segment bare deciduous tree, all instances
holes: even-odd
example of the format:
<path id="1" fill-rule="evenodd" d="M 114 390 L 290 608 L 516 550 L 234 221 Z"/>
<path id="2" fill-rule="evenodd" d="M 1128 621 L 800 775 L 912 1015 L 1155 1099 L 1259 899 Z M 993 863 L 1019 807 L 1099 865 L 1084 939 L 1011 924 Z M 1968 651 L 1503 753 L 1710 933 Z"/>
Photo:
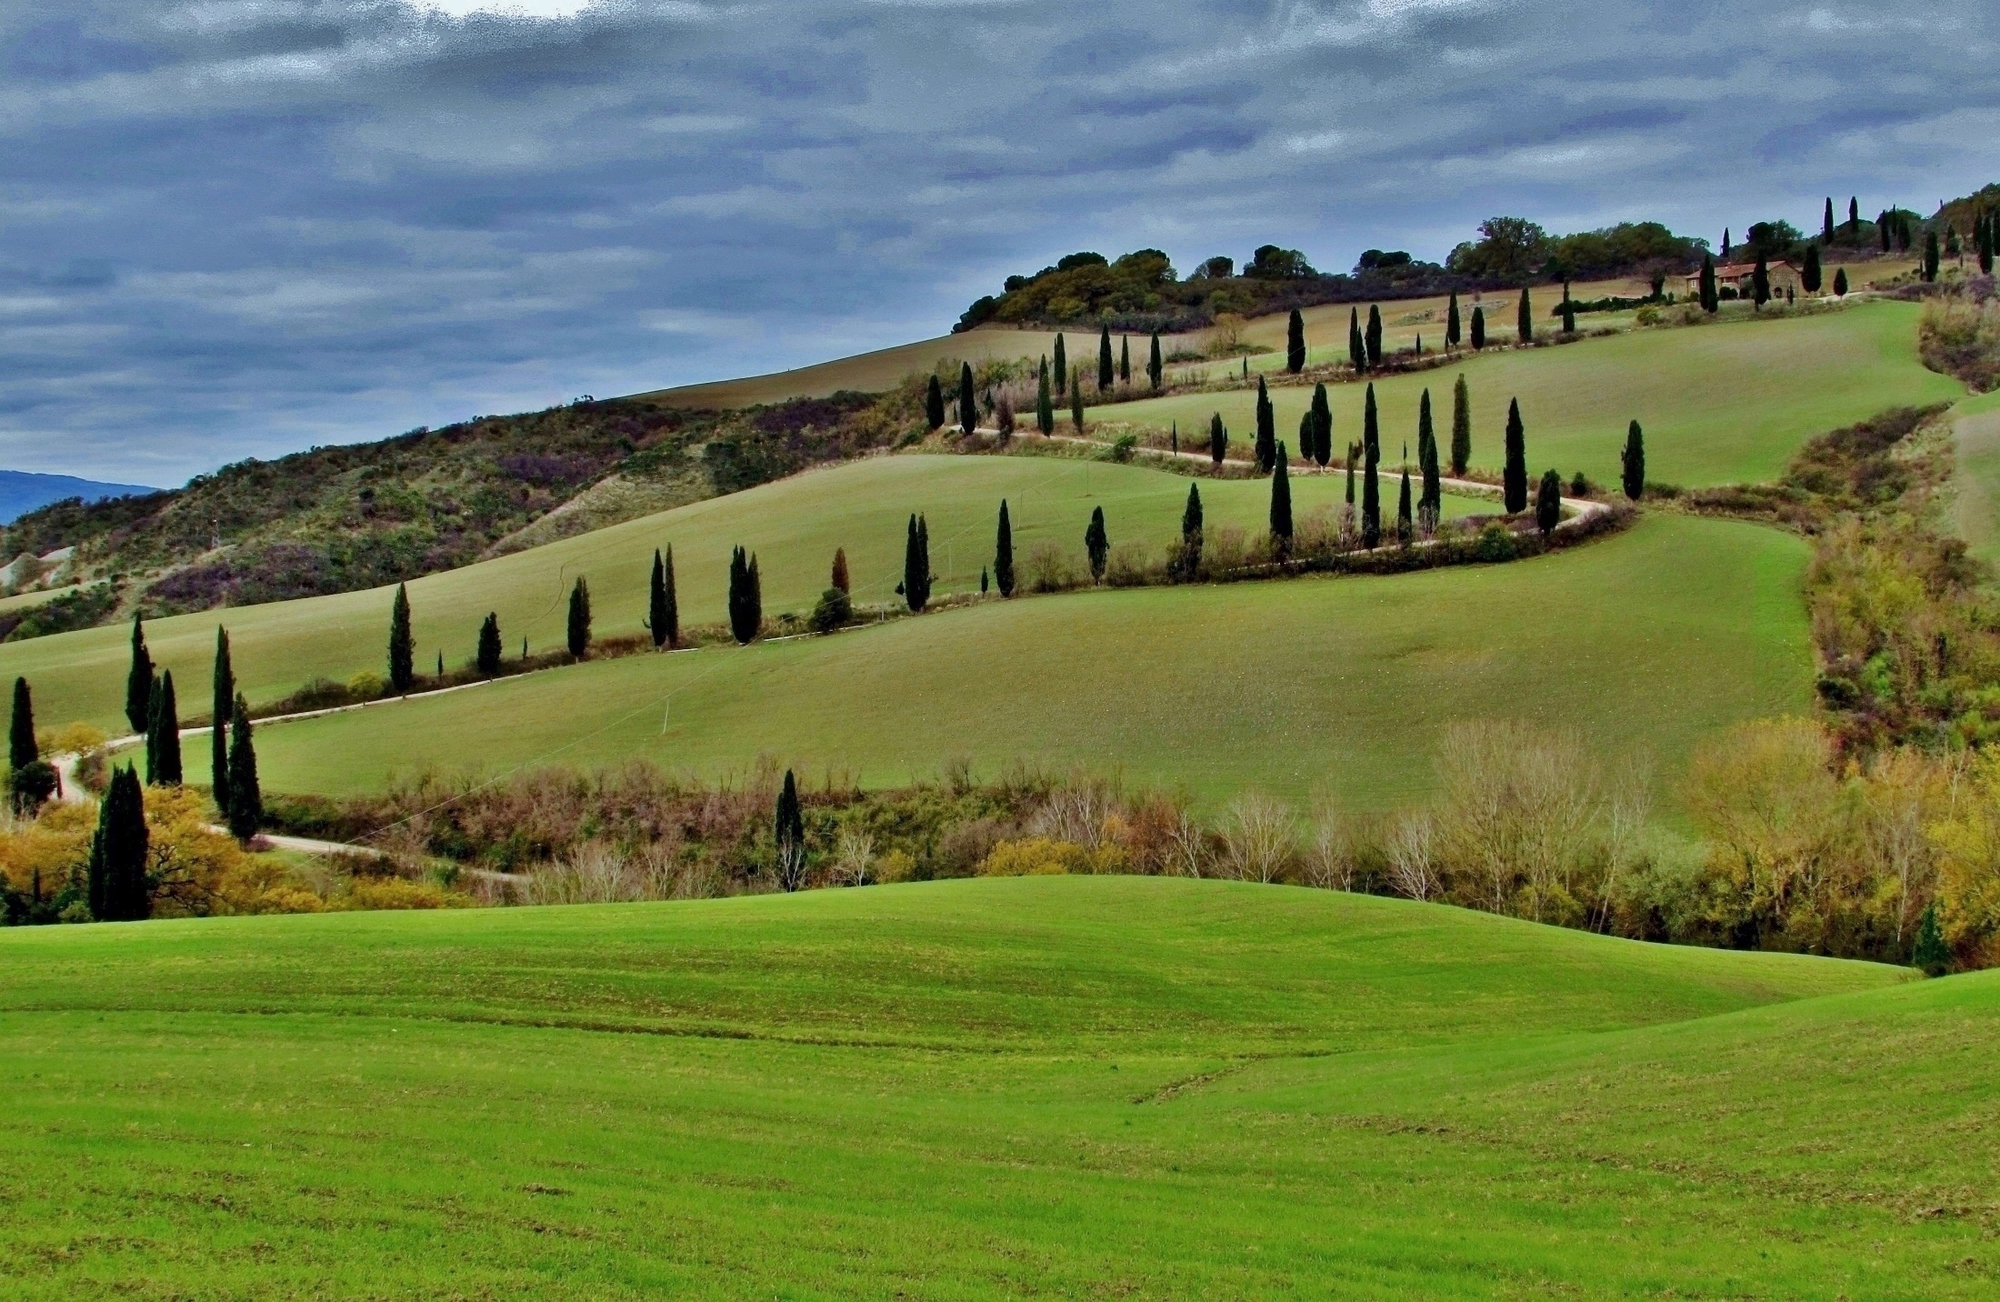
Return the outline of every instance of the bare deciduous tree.
<path id="1" fill-rule="evenodd" d="M 1291 811 L 1281 802 L 1259 793 L 1250 793 L 1237 798 L 1230 806 L 1221 831 L 1223 847 L 1222 865 L 1227 875 L 1239 881 L 1272 882 L 1282 875 L 1294 856 L 1296 848 Z"/>
<path id="2" fill-rule="evenodd" d="M 1399 893 L 1413 900 L 1426 901 L 1439 893 L 1440 885 L 1434 853 L 1437 826 L 1429 811 L 1409 811 L 1397 817 L 1392 824 L 1386 847 L 1389 881 Z"/>

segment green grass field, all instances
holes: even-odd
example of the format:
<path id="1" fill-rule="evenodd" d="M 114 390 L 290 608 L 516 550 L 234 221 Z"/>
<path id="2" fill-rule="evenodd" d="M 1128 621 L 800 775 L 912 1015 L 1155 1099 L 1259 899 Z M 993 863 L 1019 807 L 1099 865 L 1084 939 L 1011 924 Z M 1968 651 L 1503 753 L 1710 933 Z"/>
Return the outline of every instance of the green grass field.
<path id="1" fill-rule="evenodd" d="M 876 786 L 932 775 L 961 755 L 989 774 L 1017 757 L 1175 785 L 1213 799 L 1252 786 L 1300 800 L 1321 791 L 1352 808 L 1394 805 L 1428 789 L 1431 751 L 1445 723 L 1459 718 L 1527 718 L 1578 729 L 1609 757 L 1649 749 L 1664 775 L 1675 773 L 1695 739 L 1738 720 L 1808 709 L 1813 667 L 1798 589 L 1807 549 L 1798 538 L 1752 525 L 1652 515 L 1626 533 L 1540 560 L 1394 576 L 1092 592 L 991 603 L 819 638 L 591 663 L 430 699 L 264 729 L 257 744 L 266 788 L 296 791 L 366 790 L 420 766 L 491 772 L 534 761 L 592 765 L 638 756 L 711 775 L 744 769 L 766 754 L 814 776 L 830 770 Z"/>
<path id="2" fill-rule="evenodd" d="M 1521 401 L 1530 470 L 1584 471 L 1597 482 L 1616 484 L 1627 423 L 1638 418 L 1645 430 L 1649 477 L 1686 486 L 1774 480 L 1805 439 L 1897 405 L 1950 401 L 1964 395 L 1961 383 L 1924 369 L 1916 353 L 1916 304 L 1882 301 L 1858 304 L 1836 313 L 1785 320 L 1648 331 L 1584 341 L 1552 350 L 1487 354 L 1453 367 L 1389 379 L 1377 386 L 1386 449 L 1415 442 L 1419 394 L 1430 388 L 1441 440 L 1449 437 L 1452 389 L 1461 370 L 1468 378 L 1473 404 L 1473 465 L 1498 472 L 1509 399 Z M 1254 432 L 1254 390 L 1172 396 L 1090 409 L 1087 418 L 1165 428 L 1176 421 L 1183 432 L 1206 430 L 1211 413 L 1220 411 L 1235 438 Z M 1363 385 L 1331 386 L 1336 446 L 1360 439 Z M 1289 386 L 1272 389 L 1278 430 L 1295 431 L 1312 389 Z"/>
<path id="3" fill-rule="evenodd" d="M 1910 984 L 1901 970 L 1799 957 L 1646 946 L 1433 906 L 1294 889 L 1147 879 L 1053 879 L 943 883 L 683 904 L 220 920 L 0 932 L 0 1166 L 11 1206 L 0 1270 L 9 1297 L 911 1297 L 1127 1296 L 1976 1298 L 1996 1288 L 1993 1058 L 2000 1050 L 2000 982 L 1992 973 Z"/>
<path id="4" fill-rule="evenodd" d="M 1958 534 L 1970 543 L 1973 553 L 1989 561 L 2000 560 L 2000 392 L 1971 398 L 1960 403 L 1954 411 L 1955 455 L 1953 517 Z"/>
<path id="5" fill-rule="evenodd" d="M 419 668 L 431 666 L 439 649 L 454 667 L 473 656 L 479 622 L 497 610 L 508 655 L 517 654 L 524 635 L 538 652 L 562 645 L 568 589 L 579 574 L 589 581 L 598 635 L 641 632 L 653 548 L 673 544 L 683 622 L 721 623 L 726 617 L 726 581 L 730 547 L 741 544 L 758 553 L 767 615 L 808 611 L 825 588 L 835 547 L 847 548 L 857 602 L 889 602 L 901 577 L 908 514 L 926 512 L 939 593 L 977 590 L 981 567 L 991 563 L 998 502 L 1009 499 L 1018 558 L 1048 539 L 1058 541 L 1082 564 L 1082 538 L 1093 507 L 1103 506 L 1112 540 L 1142 539 L 1163 546 L 1177 536 L 1190 479 L 1160 471 L 1106 463 L 1031 457 L 895 456 L 819 470 L 411 583 Z M 230 627 L 236 671 L 253 703 L 281 697 L 317 674 L 343 681 L 361 670 L 383 673 L 392 588 L 155 620 L 147 628 L 154 660 L 174 671 L 184 714 L 205 708 L 217 623 Z M 28 676 L 43 724 L 82 719 L 121 733 L 124 678 L 129 662 L 129 629 L 114 626 L 0 645 L 0 677 Z M 1203 480 L 1202 493 L 1211 527 L 1227 523 L 1260 530 L 1268 516 L 1268 482 Z M 1339 476 L 1298 475 L 1292 480 L 1297 511 L 1334 503 L 1345 489 Z M 1495 508 L 1473 499 L 1447 498 L 1447 515 Z"/>

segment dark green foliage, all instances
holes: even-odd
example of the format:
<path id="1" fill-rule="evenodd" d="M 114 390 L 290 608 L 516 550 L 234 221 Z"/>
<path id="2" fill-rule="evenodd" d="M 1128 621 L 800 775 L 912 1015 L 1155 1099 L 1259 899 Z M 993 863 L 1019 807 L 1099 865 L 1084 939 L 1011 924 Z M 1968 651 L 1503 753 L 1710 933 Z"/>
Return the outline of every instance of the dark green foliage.
<path id="1" fill-rule="evenodd" d="M 1039 432 L 1045 436 L 1053 435 L 1055 420 L 1048 360 L 1043 357 L 1038 370 L 1036 410 L 1036 422 Z"/>
<path id="2" fill-rule="evenodd" d="M 1383 326 L 1379 306 L 1372 303 L 1365 331 L 1364 342 L 1369 368 L 1376 368 L 1381 365 L 1383 357 Z"/>
<path id="3" fill-rule="evenodd" d="M 1303 450 L 1310 459 L 1322 468 L 1330 464 L 1331 454 L 1333 421 L 1325 384 L 1316 384 L 1310 409 L 1312 441 Z"/>
<path id="4" fill-rule="evenodd" d="M 89 904 L 92 915 L 100 921 L 139 921 L 150 916 L 150 902 L 147 870 L 149 835 L 144 816 L 143 795 L 138 775 L 130 766 L 114 769 L 103 801 L 91 851 L 88 874 Z"/>
<path id="5" fill-rule="evenodd" d="M 1704 311 L 1714 315 L 1719 309 L 1719 294 L 1716 278 L 1715 263 L 1712 256 L 1704 255 L 1699 282 L 1699 294 L 1700 304 Z"/>
<path id="6" fill-rule="evenodd" d="M 1923 279 L 1928 283 L 1934 283 L 1938 278 L 1940 262 L 1940 248 L 1937 232 L 1933 230 L 1926 233 L 1923 257 Z"/>
<path id="7" fill-rule="evenodd" d="M 1344 460 L 1345 480 L 1345 506 L 1352 510 L 1356 503 L 1356 467 L 1360 457 L 1360 444 L 1348 444 Z"/>
<path id="8" fill-rule="evenodd" d="M 761 583 L 755 560 L 743 547 L 733 547 L 729 573 L 728 614 L 733 638 L 740 644 L 746 645 L 756 638 L 761 628 Z"/>
<path id="9" fill-rule="evenodd" d="M 1080 375 L 1074 368 L 1070 375 L 1069 392 L 1073 425 L 1079 435 L 1085 432 L 1084 401 L 1080 381 Z"/>
<path id="10" fill-rule="evenodd" d="M 58 776 L 55 769 L 45 761 L 37 759 L 27 764 L 10 770 L 6 778 L 6 787 L 11 806 L 17 815 L 25 817 L 33 816 L 40 807 L 54 795 L 58 785 Z"/>
<path id="11" fill-rule="evenodd" d="M 1819 244 L 1808 244 L 1804 257 L 1801 273 L 1801 284 L 1810 293 L 1818 293 L 1822 285 L 1822 268 Z"/>
<path id="12" fill-rule="evenodd" d="M 149 709 L 149 724 L 146 736 L 147 784 L 159 786 L 180 786 L 184 776 L 176 697 L 170 669 L 156 681 Z"/>
<path id="13" fill-rule="evenodd" d="M 1129 351 L 1129 336 L 1121 335 L 1118 369 L 1118 377 L 1121 383 L 1129 384 L 1131 379 L 1131 371 Z"/>
<path id="14" fill-rule="evenodd" d="M 1211 420 L 1209 445 L 1211 459 L 1214 466 L 1219 468 L 1224 463 L 1228 440 L 1227 432 L 1219 412 L 1212 414 Z"/>
<path id="15" fill-rule="evenodd" d="M 1503 493 L 1505 510 L 1509 514 L 1518 514 L 1528 507 L 1528 474 L 1525 461 L 1524 427 L 1517 400 L 1511 400 L 1505 435 L 1505 457 L 1503 471 Z"/>
<path id="16" fill-rule="evenodd" d="M 1645 456 L 1642 430 L 1639 421 L 1633 420 L 1629 425 L 1628 436 L 1621 455 L 1621 485 L 1628 499 L 1636 501 L 1642 497 L 1645 483 Z"/>
<path id="17" fill-rule="evenodd" d="M 1307 353 L 1303 317 L 1299 309 L 1295 307 L 1291 311 L 1288 322 L 1287 343 L 1287 370 L 1293 374 L 1298 374 L 1303 370 L 1306 363 Z"/>
<path id="18" fill-rule="evenodd" d="M 1365 392 L 1362 455 L 1364 466 L 1361 524 L 1363 545 L 1372 550 L 1379 544 L 1382 530 L 1377 469 L 1379 461 L 1379 416 L 1374 387 L 1371 382 Z"/>
<path id="19" fill-rule="evenodd" d="M 392 605 L 391 627 L 388 645 L 388 663 L 390 684 L 397 693 L 406 695 L 414 681 L 414 644 L 411 623 L 411 611 L 406 584 L 399 584 Z"/>
<path id="20" fill-rule="evenodd" d="M 566 626 L 566 644 L 569 655 L 574 660 L 581 660 L 587 655 L 592 638 L 592 613 L 589 592 L 586 579 L 580 575 L 574 583 L 569 599 Z"/>
<path id="21" fill-rule="evenodd" d="M 1833 204 L 1829 195 L 1825 201 L 1823 220 L 1822 241 L 1828 243 L 1832 242 L 1835 233 Z"/>
<path id="22" fill-rule="evenodd" d="M 1562 329 L 1565 334 L 1574 334 L 1576 330 L 1575 319 L 1575 306 L 1569 291 L 1569 283 L 1565 281 L 1563 287 L 1563 295 L 1560 306 L 1561 310 Z"/>
<path id="23" fill-rule="evenodd" d="M 1530 291 L 1525 286 L 1522 291 L 1517 310 L 1517 336 L 1522 343 L 1533 342 L 1533 317 Z"/>
<path id="24" fill-rule="evenodd" d="M 490 678 L 498 675 L 501 669 L 503 650 L 501 634 L 496 612 L 489 612 L 480 626 L 477 640 L 475 661 L 476 669 L 482 676 Z M 656 565 L 659 556 L 656 551 Z"/>
<path id="25" fill-rule="evenodd" d="M 1535 513 L 1537 528 L 1545 538 L 1554 530 L 1561 517 L 1562 483 L 1559 472 L 1549 468 L 1541 479 L 1536 496 Z"/>
<path id="26" fill-rule="evenodd" d="M 1109 544 L 1102 507 L 1098 506 L 1093 509 L 1092 517 L 1085 531 L 1084 541 L 1093 583 L 1100 583 L 1104 576 L 1108 560 Z"/>
<path id="27" fill-rule="evenodd" d="M 1415 535 L 1411 481 L 1408 467 L 1405 463 L 1401 472 L 1396 525 L 1396 537 L 1399 545 L 1408 546 L 1414 541 Z"/>
<path id="28" fill-rule="evenodd" d="M 848 563 L 843 547 L 837 547 L 834 559 L 832 563 L 829 580 L 831 586 L 851 596 L 851 581 Z"/>
<path id="29" fill-rule="evenodd" d="M 1760 251 L 1755 262 L 1752 281 L 1754 303 L 1758 309 L 1770 301 L 1771 295 L 1768 258 Z"/>
<path id="30" fill-rule="evenodd" d="M 1110 390 L 1114 382 L 1114 368 L 1109 329 L 1108 325 L 1101 328 L 1098 355 L 1097 388 L 1100 393 Z"/>
<path id="31" fill-rule="evenodd" d="M 907 527 L 903 590 L 907 606 L 913 612 L 921 612 L 926 608 L 931 591 L 932 577 L 929 560 L 927 523 L 923 515 L 911 515 Z"/>
<path id="32" fill-rule="evenodd" d="M 850 621 L 852 617 L 852 604 L 848 593 L 840 588 L 831 586 L 823 592 L 810 616 L 810 626 L 814 632 L 824 635 L 835 631 Z"/>
<path id="33" fill-rule="evenodd" d="M 996 540 L 996 551 L 993 566 L 994 580 L 1003 598 L 1010 597 L 1015 587 L 1015 580 L 1009 508 L 1004 498 L 1000 506 Z"/>
<path id="34" fill-rule="evenodd" d="M 1255 407 L 1256 434 L 1255 439 L 1255 453 L 1260 473 L 1268 473 L 1272 468 L 1276 450 L 1274 409 L 1269 399 L 1264 379 L 1260 374 Z"/>
<path id="35" fill-rule="evenodd" d="M 1161 388 L 1163 383 L 1164 369 L 1162 348 L 1159 334 L 1156 330 L 1151 336 L 1150 353 L 1147 365 L 1147 373 L 1151 388 L 1156 394 Z"/>
<path id="36" fill-rule="evenodd" d="M 1315 421 L 1312 413 L 1309 409 L 1302 412 L 1297 433 L 1298 445 L 1301 450 L 1301 459 L 1308 464 L 1312 462 L 1317 443 L 1317 433 Z"/>
<path id="37" fill-rule="evenodd" d="M 982 596 L 987 594 L 990 590 L 990 570 L 986 567 L 982 567 L 980 582 L 980 592 Z"/>
<path id="38" fill-rule="evenodd" d="M 1454 477 L 1463 476 L 1469 464 L 1471 449 L 1471 420 L 1469 388 L 1465 374 L 1461 370 L 1454 388 L 1454 403 L 1449 464 Z"/>
<path id="39" fill-rule="evenodd" d="M 1285 445 L 1280 442 L 1276 448 L 1275 467 L 1273 471 L 1268 523 L 1275 553 L 1281 558 L 1288 553 L 1294 532 L 1293 516 L 1287 464 L 1288 458 Z"/>
<path id="40" fill-rule="evenodd" d="M 1996 251 L 1996 239 L 2000 239 L 2000 230 L 1996 230 L 1996 222 L 2000 222 L 2000 217 L 1989 213 L 1982 218 L 1977 226 L 1976 243 L 1978 265 L 1982 275 L 1993 275 Z"/>
<path id="41" fill-rule="evenodd" d="M 1944 975 L 1949 971 L 1953 961 L 1953 956 L 1943 937 L 1937 914 L 1937 905 L 1933 899 L 1926 907 L 1921 917 L 1911 957 L 1911 964 L 1933 978 Z"/>
<path id="42" fill-rule="evenodd" d="M 145 640 L 141 618 L 135 613 L 131 637 L 131 660 L 127 684 L 125 713 L 134 733 L 139 734 L 146 730 L 154 680 L 154 667 Z"/>
<path id="43" fill-rule="evenodd" d="M 1067 359 L 1064 335 L 1058 332 L 1053 347 L 1053 378 L 1057 396 L 1064 396 L 1068 390 L 1070 373 Z"/>
<path id="44" fill-rule="evenodd" d="M 946 416 L 941 384 L 937 374 L 932 374 L 929 378 L 926 391 L 925 406 L 927 428 L 933 431 L 940 429 L 944 424 Z"/>
<path id="45" fill-rule="evenodd" d="M 1429 390 L 1425 388 L 1420 400 L 1418 452 L 1419 466 L 1422 477 L 1422 488 L 1419 504 L 1421 522 L 1426 533 L 1434 529 L 1441 514 L 1442 500 L 1440 465 Z"/>
<path id="46" fill-rule="evenodd" d="M 211 726 L 210 733 L 211 757 L 211 794 L 216 807 L 226 815 L 229 805 L 228 760 L 228 725 L 231 719 L 236 690 L 229 638 L 225 628 L 218 626 L 216 650 L 212 678 Z"/>
<path id="47" fill-rule="evenodd" d="M 649 580 L 648 614 L 645 624 L 650 633 L 653 646 L 657 649 L 677 644 L 678 630 L 677 595 L 672 566 L 671 545 L 664 554 L 657 548 Z"/>
<path id="48" fill-rule="evenodd" d="M 1359 323 L 1358 308 L 1350 308 L 1349 349 L 1350 364 L 1356 372 L 1364 371 L 1367 366 L 1367 354 L 1365 340 Z"/>
<path id="49" fill-rule="evenodd" d="M 1170 574 L 1178 582 L 1193 582 L 1198 575 L 1204 539 L 1204 522 L 1203 509 L 1197 485 L 1192 483 L 1181 523 L 1181 540 L 1169 563 Z"/>
<path id="50" fill-rule="evenodd" d="M 1837 297 L 1843 298 L 1848 294 L 1849 286 L 1847 274 L 1843 266 L 1836 269 L 1833 285 L 1834 292 Z"/>
<path id="51" fill-rule="evenodd" d="M 1732 250 L 1731 236 L 1729 228 L 1725 228 L 1721 245 L 1721 254 L 1725 260 L 1731 256 Z"/>
<path id="52" fill-rule="evenodd" d="M 969 435 L 976 431 L 978 424 L 978 410 L 973 372 L 969 363 L 962 363 L 957 405 L 958 409 L 958 423 L 962 434 Z"/>
<path id="53" fill-rule="evenodd" d="M 1460 307 L 1456 290 L 1450 294 L 1446 327 L 1446 341 L 1447 349 L 1458 346 L 1462 340 Z"/>
<path id="54" fill-rule="evenodd" d="M 39 760 L 39 751 L 36 739 L 30 687 L 25 677 L 17 677 L 13 692 L 9 740 L 9 768 L 16 771 Z"/>
<path id="55" fill-rule="evenodd" d="M 264 812 L 250 717 L 247 703 L 239 693 L 231 712 L 230 773 L 230 804 L 226 812 L 229 831 L 240 841 L 247 841 L 257 833 L 263 822 Z"/>
<path id="56" fill-rule="evenodd" d="M 1486 339 L 1485 320 L 1482 306 L 1475 306 L 1472 313 L 1470 335 L 1470 342 L 1473 349 L 1480 350 L 1485 346 Z"/>
<path id="57" fill-rule="evenodd" d="M 776 851 L 778 883 L 787 892 L 799 890 L 806 884 L 806 845 L 802 811 L 793 771 L 787 769 L 776 805 L 773 834 Z"/>
<path id="58" fill-rule="evenodd" d="M 1877 224 L 1880 241 L 1880 251 L 1886 254 L 1891 251 L 1892 243 L 1892 225 L 1887 210 L 1878 215 Z"/>

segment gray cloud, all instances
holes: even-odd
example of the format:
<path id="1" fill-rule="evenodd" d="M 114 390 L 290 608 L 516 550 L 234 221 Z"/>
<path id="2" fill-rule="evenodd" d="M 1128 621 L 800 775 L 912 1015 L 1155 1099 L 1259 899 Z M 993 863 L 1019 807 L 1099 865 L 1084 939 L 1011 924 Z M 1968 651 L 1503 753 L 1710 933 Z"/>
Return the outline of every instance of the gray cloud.
<path id="1" fill-rule="evenodd" d="M 1824 193 L 1923 207 L 1999 175 L 2000 79 L 1988 3 L 1942 0 L 1915 17 L 1871 5 L 1527 0 L 1358 0 L 1128 4 L 804 2 L 411 4 L 372 0 L 19 0 L 0 4 L 0 465 L 168 483 L 226 461 L 496 411 L 783 366 L 944 330 L 968 299 L 1071 248 L 1165 247 L 1181 264 L 1277 240 L 1337 269 L 1370 244 L 1439 256 L 1482 216 L 1517 211 L 1564 229 L 1650 215 L 1708 234 L 1772 215 L 1809 223 Z"/>

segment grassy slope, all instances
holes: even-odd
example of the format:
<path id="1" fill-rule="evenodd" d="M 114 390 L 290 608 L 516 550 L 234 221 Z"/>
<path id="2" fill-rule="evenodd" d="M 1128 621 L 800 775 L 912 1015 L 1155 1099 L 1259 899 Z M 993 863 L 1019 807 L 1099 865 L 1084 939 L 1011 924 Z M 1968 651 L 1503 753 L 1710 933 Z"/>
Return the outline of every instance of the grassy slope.
<path id="1" fill-rule="evenodd" d="M 695 504 L 410 583 L 419 666 L 429 667 L 440 648 L 454 666 L 472 656 L 479 621 L 497 610 L 510 656 L 525 635 L 537 651 L 561 645 L 569 586 L 579 574 L 588 578 L 599 635 L 640 631 L 653 548 L 673 544 L 683 622 L 723 622 L 729 549 L 741 543 L 759 554 L 766 612 L 807 611 L 825 587 L 835 547 L 848 551 L 857 601 L 890 601 L 900 580 L 908 513 L 927 512 L 940 591 L 976 590 L 980 569 L 991 561 L 997 503 L 1009 499 L 1019 558 L 1045 539 L 1058 540 L 1081 562 L 1083 533 L 1094 505 L 1104 507 L 1113 543 L 1138 537 L 1162 544 L 1176 536 L 1190 480 L 1159 471 L 1107 464 L 1038 458 L 908 456 L 873 458 Z M 382 672 L 391 589 L 376 590 L 157 620 L 147 626 L 154 660 L 174 671 L 185 714 L 205 707 L 216 626 L 229 625 L 237 673 L 253 702 L 281 696 L 316 674 L 343 680 L 361 670 Z M 0 646 L 0 677 L 27 676 L 35 687 L 38 717 L 45 724 L 80 718 L 121 732 L 123 682 L 129 659 L 129 627 L 96 629 Z M 1260 529 L 1268 513 L 1268 484 L 1226 480 L 1201 486 L 1210 521 Z M 1335 502 L 1344 485 L 1336 476 L 1300 476 L 1293 479 L 1296 509 Z M 1448 513 L 1492 507 L 1448 498 Z"/>
<path id="2" fill-rule="evenodd" d="M 974 362 L 1051 354 L 1055 333 L 1004 329 L 984 329 L 896 346 L 777 373 L 677 387 L 634 396 L 678 407 L 722 409 L 777 402 L 796 397 L 819 397 L 843 390 L 877 392 L 892 387 L 909 374 L 930 372 L 938 360 L 946 358 Z M 1066 346 L 1073 347 L 1080 336 L 1071 331 Z"/>
<path id="3" fill-rule="evenodd" d="M 1955 498 L 1952 511 L 1959 534 L 1969 542 L 1975 554 L 1987 560 L 2000 560 L 2000 394 L 1986 394 L 1961 402 L 1955 412 L 1956 463 L 1954 476 Z"/>
<path id="4" fill-rule="evenodd" d="M 271 1294 L 449 1296 L 1268 1296 L 1291 1291 L 1361 1297 L 1621 1296 L 1974 1297 L 1992 1293 L 1993 1149 L 1970 1139 L 1992 1124 L 2000 987 L 1991 974 L 1908 986 L 1896 970 L 1794 957 L 1649 947 L 1405 902 L 1293 890 L 1137 879 L 1046 879 L 942 884 L 691 904 L 55 928 L 0 934 L 0 1087 L 10 1102 L 0 1159 L 13 1205 L 0 1267 L 12 1296 Z"/>
<path id="5" fill-rule="evenodd" d="M 1652 331 L 1581 342 L 1553 350 L 1478 356 L 1458 367 L 1390 379 L 1377 386 L 1386 447 L 1415 439 L 1419 393 L 1431 389 L 1441 437 L 1448 440 L 1452 389 L 1459 371 L 1466 373 L 1473 400 L 1473 465 L 1498 471 L 1509 398 L 1521 400 L 1531 472 L 1554 466 L 1567 476 L 1580 468 L 1598 482 L 1616 483 L 1627 422 L 1638 418 L 1645 430 L 1650 478 L 1689 486 L 1774 479 L 1804 439 L 1899 404 L 1949 401 L 1964 394 L 1962 384 L 1924 369 L 1915 354 L 1916 304 L 1874 301 L 1831 314 L 1780 321 Z M 1205 431 L 1211 413 L 1219 410 L 1236 438 L 1253 431 L 1253 390 L 1191 394 L 1092 409 L 1089 418 Z M 1343 384 L 1330 389 L 1338 444 L 1360 438 L 1363 387 Z M 1307 387 L 1274 388 L 1278 430 L 1294 431 L 1312 393 Z"/>
<path id="6" fill-rule="evenodd" d="M 767 753 L 815 775 L 830 767 L 876 785 L 935 774 L 948 759 L 967 754 L 987 773 L 1017 756 L 1187 786 L 1209 798 L 1253 786 L 1300 798 L 1322 789 L 1349 806 L 1385 806 L 1423 789 L 1439 730 L 1453 718 L 1526 716 L 1579 728 L 1608 754 L 1630 752 L 1636 737 L 1672 773 L 1695 738 L 1732 721 L 1806 708 L 1812 663 L 1797 589 L 1806 551 L 1799 539 L 1751 525 L 1654 515 L 1628 533 L 1540 561 L 1397 576 L 1089 593 L 990 604 L 817 639 L 589 664 L 426 701 L 265 729 L 258 747 L 266 787 L 279 790 L 341 790 L 379 785 L 392 767 L 498 768 L 531 761 L 607 762 L 634 755 L 709 772 L 741 768 Z"/>

